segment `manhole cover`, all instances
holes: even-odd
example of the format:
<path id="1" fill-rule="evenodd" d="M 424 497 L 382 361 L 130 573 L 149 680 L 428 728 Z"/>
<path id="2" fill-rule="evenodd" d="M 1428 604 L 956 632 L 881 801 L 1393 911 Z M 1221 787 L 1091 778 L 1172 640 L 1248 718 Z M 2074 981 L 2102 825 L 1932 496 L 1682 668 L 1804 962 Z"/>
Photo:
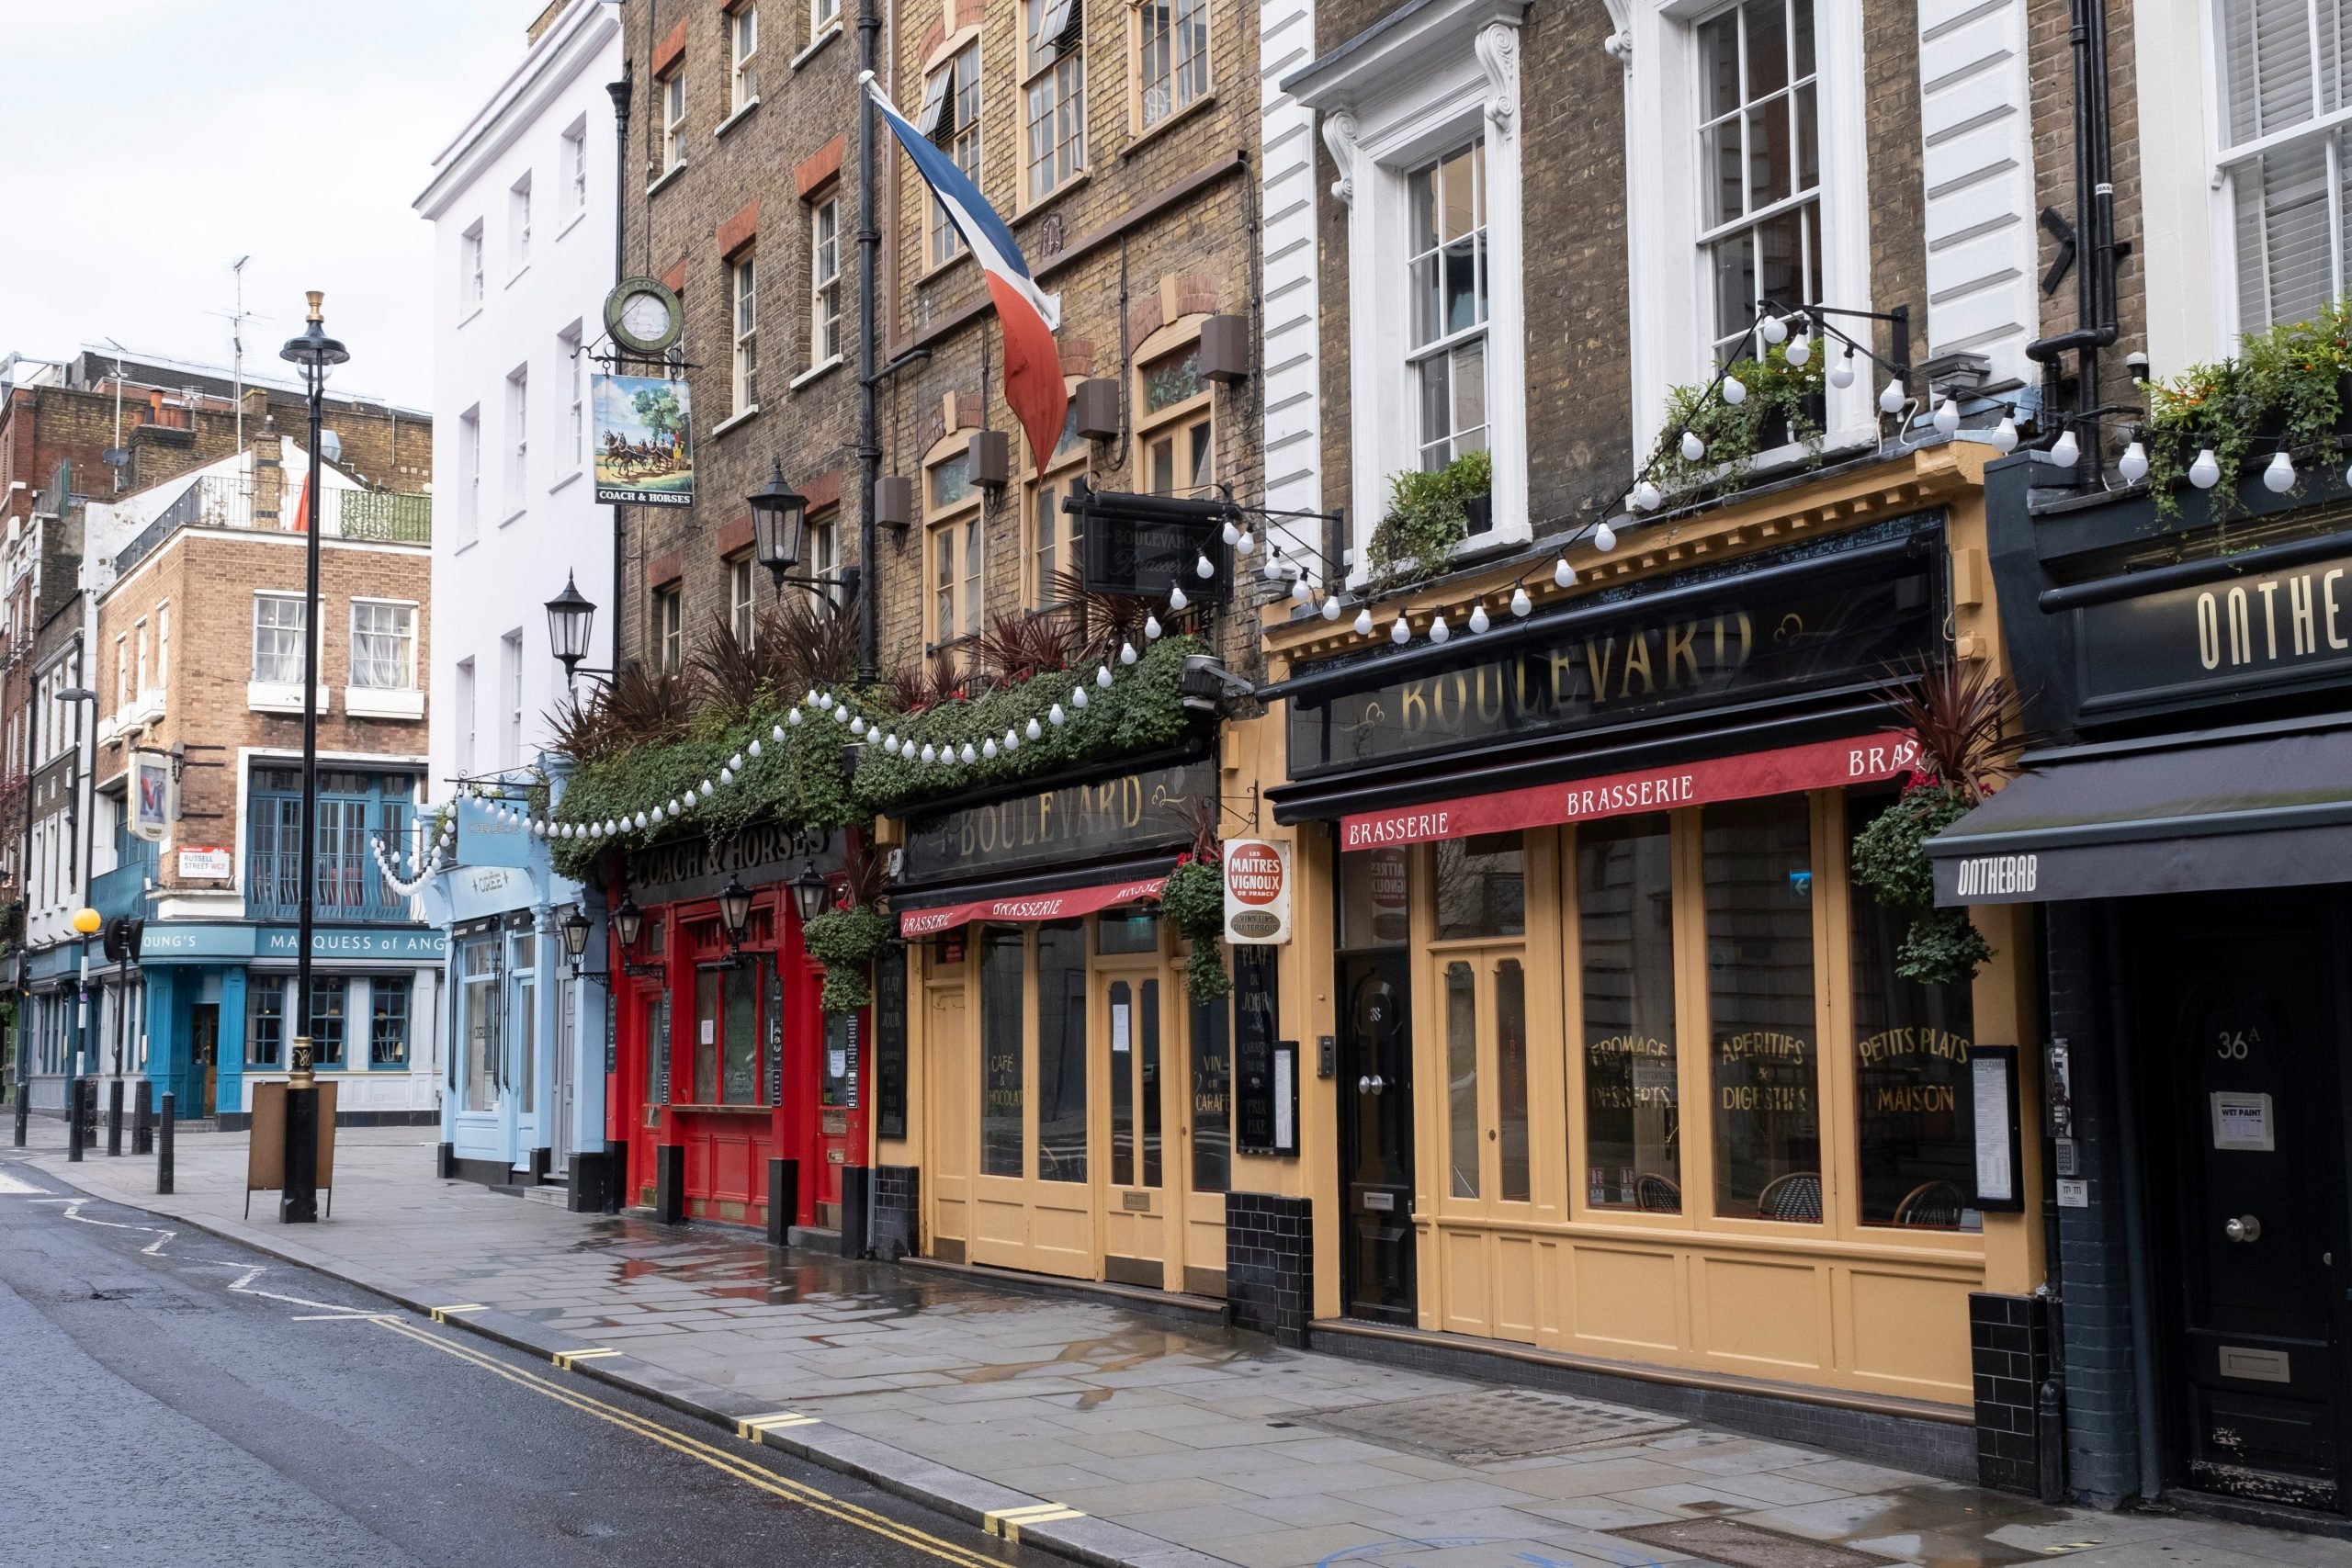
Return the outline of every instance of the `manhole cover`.
<path id="1" fill-rule="evenodd" d="M 1493 1389 L 1376 1404 L 1316 1414 L 1310 1418 L 1322 1427 L 1390 1445 L 1419 1449 L 1467 1465 L 1547 1455 L 1671 1430 L 1683 1424 L 1675 1418 L 1606 1404 L 1517 1389 Z"/>
<path id="2" fill-rule="evenodd" d="M 1611 1533 L 1648 1545 L 1664 1547 L 1732 1568 L 1883 1568 L 1894 1560 L 1846 1547 L 1826 1544 L 1774 1531 L 1744 1521 L 1718 1518 L 1699 1518 L 1625 1529 Z"/>

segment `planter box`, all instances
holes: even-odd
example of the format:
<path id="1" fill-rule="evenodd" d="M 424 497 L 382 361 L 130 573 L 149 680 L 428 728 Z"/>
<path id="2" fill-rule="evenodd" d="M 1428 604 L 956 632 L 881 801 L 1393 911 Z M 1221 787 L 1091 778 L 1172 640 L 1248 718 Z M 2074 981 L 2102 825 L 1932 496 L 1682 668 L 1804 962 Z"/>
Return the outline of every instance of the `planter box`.
<path id="1" fill-rule="evenodd" d="M 1491 532 L 1493 524 L 1491 495 L 1468 498 L 1464 504 L 1466 531 L 1467 537 L 1475 539 Z"/>

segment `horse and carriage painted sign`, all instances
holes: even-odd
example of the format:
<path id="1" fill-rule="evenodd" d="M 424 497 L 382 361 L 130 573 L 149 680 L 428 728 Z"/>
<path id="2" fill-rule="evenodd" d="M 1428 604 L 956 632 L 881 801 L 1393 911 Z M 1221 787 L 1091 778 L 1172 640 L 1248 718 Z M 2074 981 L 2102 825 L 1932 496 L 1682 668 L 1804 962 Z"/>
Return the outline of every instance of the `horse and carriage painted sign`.
<path id="1" fill-rule="evenodd" d="M 692 506 L 695 482 L 691 446 L 689 391 L 684 379 L 599 374 L 593 378 L 595 450 L 595 500 L 599 502 L 638 503 L 668 506 Z"/>

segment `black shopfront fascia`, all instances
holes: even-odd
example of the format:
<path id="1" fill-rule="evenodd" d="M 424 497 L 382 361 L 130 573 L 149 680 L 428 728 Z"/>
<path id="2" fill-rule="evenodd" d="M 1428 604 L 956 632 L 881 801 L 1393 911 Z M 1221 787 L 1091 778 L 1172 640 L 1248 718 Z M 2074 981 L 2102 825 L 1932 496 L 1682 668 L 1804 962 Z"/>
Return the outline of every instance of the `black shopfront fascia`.
<path id="1" fill-rule="evenodd" d="M 1939 648 L 1947 596 L 1941 513 L 1925 513 L 1577 602 L 1573 608 L 1399 653 L 1377 652 L 1318 666 L 1264 693 L 1290 699 L 1290 782 L 1270 793 L 1277 822 L 1293 823 L 1596 774 L 1874 733 L 1891 721 L 1882 695 L 1905 664 Z"/>

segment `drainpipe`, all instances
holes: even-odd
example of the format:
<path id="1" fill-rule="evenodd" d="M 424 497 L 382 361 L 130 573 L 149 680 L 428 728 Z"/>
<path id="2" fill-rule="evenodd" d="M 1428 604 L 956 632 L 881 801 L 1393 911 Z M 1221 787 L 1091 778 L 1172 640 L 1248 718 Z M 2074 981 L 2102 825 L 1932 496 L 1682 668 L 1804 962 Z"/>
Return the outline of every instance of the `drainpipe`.
<path id="1" fill-rule="evenodd" d="M 876 305 L 880 234 L 876 209 L 876 110 L 868 94 L 859 92 L 859 221 L 861 321 L 859 360 L 861 395 L 859 547 L 864 573 L 861 588 L 858 677 L 861 684 L 871 685 L 878 677 L 878 565 L 875 492 L 880 472 L 876 338 L 878 325 Z M 878 67 L 878 43 L 882 24 L 876 0 L 860 0 L 858 25 L 862 73 L 875 73 Z"/>
<path id="2" fill-rule="evenodd" d="M 2058 361 L 2068 352 L 2078 354 L 2075 413 L 2100 408 L 2098 350 L 2115 343 L 2119 335 L 2116 297 L 2105 0 L 2072 0 L 2070 36 L 2074 73 L 2076 220 L 2079 264 L 2076 269 L 2077 328 L 2028 344 L 2025 353 L 2044 367 L 2045 409 L 2056 383 Z M 2076 482 L 2098 481 L 2105 459 L 2098 421 L 2088 419 Z"/>
<path id="3" fill-rule="evenodd" d="M 616 116 L 616 146 L 615 285 L 627 277 L 625 209 L 628 177 L 628 123 L 633 85 L 633 62 L 627 57 L 625 41 L 623 76 L 606 86 Z M 612 502 L 612 609 L 609 622 L 611 643 L 610 667 L 616 681 L 619 673 L 621 633 L 625 623 L 624 508 L 621 502 Z"/>

